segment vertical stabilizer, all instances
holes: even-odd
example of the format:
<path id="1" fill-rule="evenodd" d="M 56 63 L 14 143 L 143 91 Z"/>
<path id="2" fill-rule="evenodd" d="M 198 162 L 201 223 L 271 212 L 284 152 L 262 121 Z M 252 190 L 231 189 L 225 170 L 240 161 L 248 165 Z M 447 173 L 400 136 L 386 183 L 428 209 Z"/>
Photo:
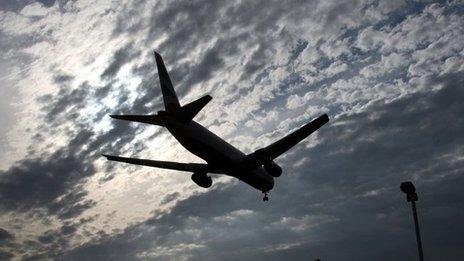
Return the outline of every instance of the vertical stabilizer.
<path id="1" fill-rule="evenodd" d="M 156 52 L 154 52 L 155 55 L 158 72 L 161 87 L 162 91 L 163 99 L 166 111 L 169 112 L 176 112 L 180 108 L 180 104 L 177 96 L 174 89 L 170 78 L 163 61 L 162 57 Z"/>

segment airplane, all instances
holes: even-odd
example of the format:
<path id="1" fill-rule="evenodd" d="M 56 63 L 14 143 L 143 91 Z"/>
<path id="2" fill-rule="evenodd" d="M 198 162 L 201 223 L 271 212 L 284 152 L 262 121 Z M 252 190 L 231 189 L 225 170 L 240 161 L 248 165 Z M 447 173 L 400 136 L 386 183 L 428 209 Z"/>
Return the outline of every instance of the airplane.
<path id="1" fill-rule="evenodd" d="M 156 125 L 165 127 L 184 148 L 207 162 L 205 163 L 184 163 L 114 156 L 103 154 L 108 160 L 153 167 L 188 172 L 192 173 L 191 178 L 199 187 L 208 188 L 212 186 L 212 178 L 207 174 L 223 174 L 234 177 L 246 183 L 264 194 L 263 201 L 268 201 L 268 193 L 274 186 L 274 179 L 282 175 L 282 169 L 274 160 L 321 127 L 329 121 L 328 114 L 324 114 L 281 139 L 248 155 L 244 153 L 219 137 L 195 121 L 193 119 L 213 97 L 206 95 L 188 104 L 181 106 L 162 58 L 159 53 L 154 52 L 165 109 L 164 111 L 158 111 L 156 115 L 109 115 L 115 119 Z"/>

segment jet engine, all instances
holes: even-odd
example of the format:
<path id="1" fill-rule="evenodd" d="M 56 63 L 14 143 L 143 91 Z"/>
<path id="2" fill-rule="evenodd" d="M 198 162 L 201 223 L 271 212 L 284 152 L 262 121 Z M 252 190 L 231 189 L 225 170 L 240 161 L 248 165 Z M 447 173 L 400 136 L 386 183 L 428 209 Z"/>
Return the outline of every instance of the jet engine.
<path id="1" fill-rule="evenodd" d="M 199 186 L 205 188 L 209 188 L 212 184 L 212 180 L 210 176 L 209 176 L 205 173 L 200 172 L 196 172 L 192 174 L 191 179 Z"/>
<path id="2" fill-rule="evenodd" d="M 282 168 L 274 162 L 272 161 L 265 163 L 263 166 L 266 171 L 274 177 L 279 177 L 282 173 Z"/>

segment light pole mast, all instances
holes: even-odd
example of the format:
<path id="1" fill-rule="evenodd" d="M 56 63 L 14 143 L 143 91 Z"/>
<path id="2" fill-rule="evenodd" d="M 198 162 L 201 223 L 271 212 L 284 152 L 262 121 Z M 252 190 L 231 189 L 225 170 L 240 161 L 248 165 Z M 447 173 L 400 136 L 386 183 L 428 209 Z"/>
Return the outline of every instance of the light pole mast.
<path id="1" fill-rule="evenodd" d="M 407 196 L 407 202 L 411 202 L 414 221 L 415 227 L 416 238 L 418 247 L 419 259 L 420 261 L 424 261 L 422 245 L 419 226 L 417 213 L 416 204 L 415 202 L 419 199 L 417 195 L 416 190 L 412 182 L 408 181 L 407 182 L 403 182 L 400 187 L 401 191 L 405 193 Z"/>

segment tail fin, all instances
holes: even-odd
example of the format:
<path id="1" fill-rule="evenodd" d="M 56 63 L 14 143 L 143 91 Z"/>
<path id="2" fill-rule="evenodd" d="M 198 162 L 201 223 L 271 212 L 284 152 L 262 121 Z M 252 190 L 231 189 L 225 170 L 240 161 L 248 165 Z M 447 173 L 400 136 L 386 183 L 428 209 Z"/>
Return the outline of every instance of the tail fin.
<path id="1" fill-rule="evenodd" d="M 160 83 L 162 91 L 163 99 L 166 111 L 169 112 L 176 112 L 180 108 L 180 104 L 177 96 L 174 89 L 170 78 L 163 61 L 162 57 L 156 52 L 154 52 L 158 71 Z"/>
<path id="2" fill-rule="evenodd" d="M 164 64 L 162 58 L 158 52 L 154 52 L 156 60 L 158 71 L 165 109 L 169 113 L 170 113 L 180 120 L 181 122 L 186 123 L 190 122 L 198 113 L 212 98 L 210 95 L 207 95 L 181 107 L 177 96 L 174 89 L 168 73 Z"/>

